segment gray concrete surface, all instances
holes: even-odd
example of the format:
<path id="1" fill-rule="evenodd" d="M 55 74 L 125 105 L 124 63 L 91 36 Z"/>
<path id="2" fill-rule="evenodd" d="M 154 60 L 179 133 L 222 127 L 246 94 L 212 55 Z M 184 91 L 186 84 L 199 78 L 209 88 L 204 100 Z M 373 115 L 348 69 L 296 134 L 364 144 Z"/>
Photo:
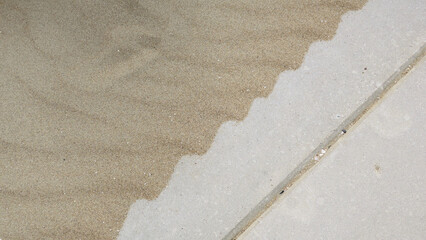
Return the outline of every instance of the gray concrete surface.
<path id="1" fill-rule="evenodd" d="M 413 0 L 407 1 L 370 0 L 361 11 L 351 12 L 344 16 L 335 36 L 331 41 L 314 43 L 311 47 L 301 67 L 295 71 L 288 71 L 281 74 L 269 98 L 255 100 L 247 117 L 243 122 L 227 122 L 221 126 L 209 151 L 204 156 L 188 156 L 181 159 L 168 185 L 158 198 L 152 201 L 140 200 L 132 205 L 123 227 L 120 232 L 119 239 L 222 239 L 266 196 L 291 172 L 386 80 L 424 44 L 426 38 L 425 3 Z"/>
<path id="2" fill-rule="evenodd" d="M 240 238 L 245 240 L 274 239 L 424 239 L 426 235 L 426 127 L 426 61 L 424 58 L 416 67 L 389 92 L 386 98 L 375 108 L 351 131 L 338 142 L 312 171 L 307 173 L 246 231 Z"/>

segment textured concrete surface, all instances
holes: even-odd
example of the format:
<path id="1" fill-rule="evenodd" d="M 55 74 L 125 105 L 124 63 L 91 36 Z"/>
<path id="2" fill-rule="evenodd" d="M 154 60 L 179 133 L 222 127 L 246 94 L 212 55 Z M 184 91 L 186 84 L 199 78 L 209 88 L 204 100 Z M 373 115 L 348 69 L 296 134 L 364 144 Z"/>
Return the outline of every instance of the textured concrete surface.
<path id="1" fill-rule="evenodd" d="M 361 11 L 351 12 L 344 16 L 335 36 L 330 42 L 319 42 L 312 45 L 303 64 L 298 70 L 285 72 L 280 75 L 272 93 L 268 98 L 258 99 L 254 102 L 246 119 L 241 122 L 227 122 L 221 126 L 209 151 L 204 156 L 188 156 L 181 159 L 169 184 L 155 201 L 140 200 L 132 205 L 118 239 L 221 239 L 242 219 L 284 178 L 306 157 L 350 114 L 400 66 L 424 44 L 426 37 L 425 4 L 420 1 L 400 1 L 370 0 Z"/>
<path id="2" fill-rule="evenodd" d="M 426 187 L 426 130 L 423 126 L 426 122 L 426 62 L 424 58 L 388 95 L 384 100 L 365 117 L 353 131 L 349 132 L 325 158 L 310 172 L 277 201 L 269 210 L 242 235 L 240 239 L 358 239 L 423 239 L 426 235 Z"/>

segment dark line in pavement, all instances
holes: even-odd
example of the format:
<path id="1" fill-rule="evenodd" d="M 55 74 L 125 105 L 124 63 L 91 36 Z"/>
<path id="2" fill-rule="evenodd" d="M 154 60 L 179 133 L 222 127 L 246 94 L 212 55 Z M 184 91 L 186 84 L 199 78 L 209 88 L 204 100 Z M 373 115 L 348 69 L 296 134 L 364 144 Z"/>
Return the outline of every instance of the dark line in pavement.
<path id="1" fill-rule="evenodd" d="M 361 105 L 347 118 L 314 150 L 289 174 L 244 217 L 222 240 L 232 240 L 237 238 L 270 207 L 272 206 L 277 199 L 308 171 L 314 167 L 324 155 L 326 151 L 330 148 L 352 127 L 371 109 L 379 102 L 390 89 L 412 70 L 415 65 L 426 55 L 426 44 L 425 44 L 413 55 L 393 74 Z"/>

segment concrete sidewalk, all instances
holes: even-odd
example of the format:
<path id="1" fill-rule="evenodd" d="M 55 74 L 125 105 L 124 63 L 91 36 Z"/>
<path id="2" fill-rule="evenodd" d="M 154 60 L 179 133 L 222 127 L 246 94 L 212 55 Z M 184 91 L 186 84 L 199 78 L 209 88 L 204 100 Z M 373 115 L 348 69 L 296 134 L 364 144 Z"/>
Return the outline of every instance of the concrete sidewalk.
<path id="1" fill-rule="evenodd" d="M 410 239 L 423 239 L 426 235 L 426 175 L 426 127 L 426 61 L 424 57 L 409 74 L 399 82 L 383 101 L 361 120 L 358 126 L 344 136 L 317 165 L 291 188 L 239 238 L 244 239 Z"/>
<path id="2" fill-rule="evenodd" d="M 182 158 L 178 164 L 168 185 L 156 200 L 151 201 L 139 200 L 132 206 L 117 239 L 230 239 L 240 232 L 265 207 L 264 203 L 278 195 L 282 185 L 325 141 L 331 135 L 340 130 L 341 125 L 391 76 L 424 45 L 426 37 L 425 4 L 418 1 L 400 1 L 370 0 L 362 10 L 344 15 L 335 36 L 331 41 L 314 43 L 310 48 L 301 67 L 294 71 L 286 71 L 280 75 L 272 93 L 267 98 L 255 100 L 247 117 L 241 122 L 226 122 L 221 126 L 208 152 L 201 156 L 189 156 Z M 388 167 L 379 163 L 383 175 Z"/>

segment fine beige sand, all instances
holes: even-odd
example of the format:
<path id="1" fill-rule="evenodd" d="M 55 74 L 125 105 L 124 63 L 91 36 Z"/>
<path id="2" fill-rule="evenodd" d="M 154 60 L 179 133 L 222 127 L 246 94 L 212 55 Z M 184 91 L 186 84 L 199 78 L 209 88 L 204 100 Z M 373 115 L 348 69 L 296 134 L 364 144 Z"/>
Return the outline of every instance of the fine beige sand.
<path id="1" fill-rule="evenodd" d="M 47 0 L 0 0 L 0 239 L 112 239 L 116 237 L 131 204 L 140 198 L 154 199 L 167 184 L 175 165 L 184 154 L 204 154 L 212 142 L 218 128 L 224 121 L 244 119 L 254 98 L 268 96 L 280 72 L 299 67 L 309 47 L 314 41 L 331 39 L 343 14 L 349 10 L 359 10 L 367 0 L 238 0 L 230 1 L 184 0 L 179 1 L 163 0 L 81 0 L 69 1 Z"/>

